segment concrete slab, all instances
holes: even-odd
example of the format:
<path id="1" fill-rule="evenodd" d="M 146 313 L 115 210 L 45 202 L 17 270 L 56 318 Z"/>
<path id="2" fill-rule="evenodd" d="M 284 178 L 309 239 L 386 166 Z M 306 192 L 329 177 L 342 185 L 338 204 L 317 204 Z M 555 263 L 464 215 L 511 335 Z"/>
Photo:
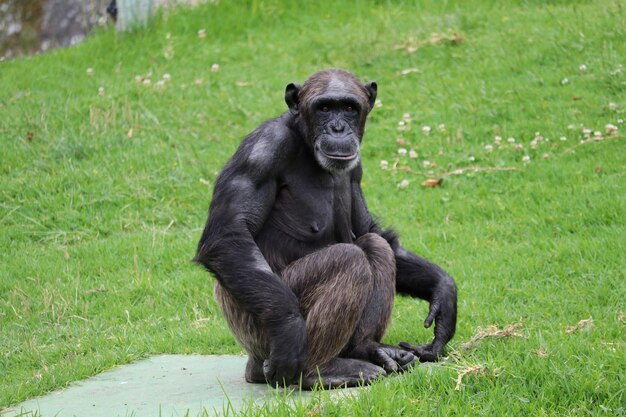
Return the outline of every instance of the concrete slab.
<path id="1" fill-rule="evenodd" d="M 236 411 L 246 401 L 269 400 L 277 391 L 262 384 L 247 384 L 243 376 L 247 358 L 243 356 L 229 355 L 160 355 L 107 371 L 86 380 L 72 384 L 66 389 L 54 392 L 42 397 L 29 400 L 1 412 L 4 417 L 28 416 L 47 417 L 104 417 L 127 416 L 140 417 L 195 416 L 205 411 L 210 415 L 227 410 L 229 402 Z"/>

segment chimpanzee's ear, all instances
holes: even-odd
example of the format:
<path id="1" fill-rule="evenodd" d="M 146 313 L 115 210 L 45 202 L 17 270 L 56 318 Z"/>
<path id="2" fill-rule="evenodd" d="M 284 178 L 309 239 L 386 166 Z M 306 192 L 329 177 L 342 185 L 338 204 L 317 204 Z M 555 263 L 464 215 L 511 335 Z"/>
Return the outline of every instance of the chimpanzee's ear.
<path id="1" fill-rule="evenodd" d="M 296 115 L 299 113 L 299 93 L 301 89 L 301 85 L 295 83 L 291 83 L 286 86 L 285 95 L 285 101 L 289 108 L 291 114 Z"/>
<path id="2" fill-rule="evenodd" d="M 365 86 L 368 92 L 368 97 L 369 111 L 371 111 L 374 107 L 375 102 L 377 95 L 377 83 L 374 81 L 368 82 Z"/>

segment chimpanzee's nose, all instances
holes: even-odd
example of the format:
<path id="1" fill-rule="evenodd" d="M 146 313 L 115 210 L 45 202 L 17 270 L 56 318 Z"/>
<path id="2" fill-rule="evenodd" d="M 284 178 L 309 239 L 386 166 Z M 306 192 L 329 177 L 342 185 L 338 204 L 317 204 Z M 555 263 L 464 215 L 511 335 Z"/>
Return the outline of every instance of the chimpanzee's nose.
<path id="1" fill-rule="evenodd" d="M 345 129 L 345 127 L 344 123 L 340 122 L 336 122 L 336 123 L 331 124 L 331 129 L 333 133 L 343 133 Z"/>

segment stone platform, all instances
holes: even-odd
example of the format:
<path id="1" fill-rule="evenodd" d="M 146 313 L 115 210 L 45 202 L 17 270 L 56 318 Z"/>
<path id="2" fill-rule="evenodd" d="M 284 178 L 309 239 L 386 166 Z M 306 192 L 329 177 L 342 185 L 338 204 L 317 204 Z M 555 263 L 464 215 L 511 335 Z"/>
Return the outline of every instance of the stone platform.
<path id="1" fill-rule="evenodd" d="M 29 400 L 0 412 L 0 416 L 7 417 L 27 416 L 31 417 L 108 417 L 123 416 L 144 417 L 195 416 L 200 415 L 233 414 L 233 410 L 239 410 L 246 401 L 266 401 L 276 395 L 277 391 L 263 384 L 247 384 L 244 379 L 244 371 L 247 357 L 232 355 L 159 355 L 131 364 L 115 368 L 85 380 L 74 383 L 64 390 L 56 391 L 45 396 Z M 307 393 L 291 392 L 293 396 L 311 395 Z"/>

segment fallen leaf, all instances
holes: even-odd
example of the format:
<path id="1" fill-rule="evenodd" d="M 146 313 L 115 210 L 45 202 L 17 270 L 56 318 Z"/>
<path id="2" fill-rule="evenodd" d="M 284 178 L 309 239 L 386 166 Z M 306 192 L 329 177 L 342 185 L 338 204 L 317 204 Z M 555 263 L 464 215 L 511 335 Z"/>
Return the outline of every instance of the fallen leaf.
<path id="1" fill-rule="evenodd" d="M 443 179 L 441 178 L 431 178 L 426 180 L 421 183 L 421 186 L 426 187 L 434 188 L 439 186 L 443 183 Z"/>

